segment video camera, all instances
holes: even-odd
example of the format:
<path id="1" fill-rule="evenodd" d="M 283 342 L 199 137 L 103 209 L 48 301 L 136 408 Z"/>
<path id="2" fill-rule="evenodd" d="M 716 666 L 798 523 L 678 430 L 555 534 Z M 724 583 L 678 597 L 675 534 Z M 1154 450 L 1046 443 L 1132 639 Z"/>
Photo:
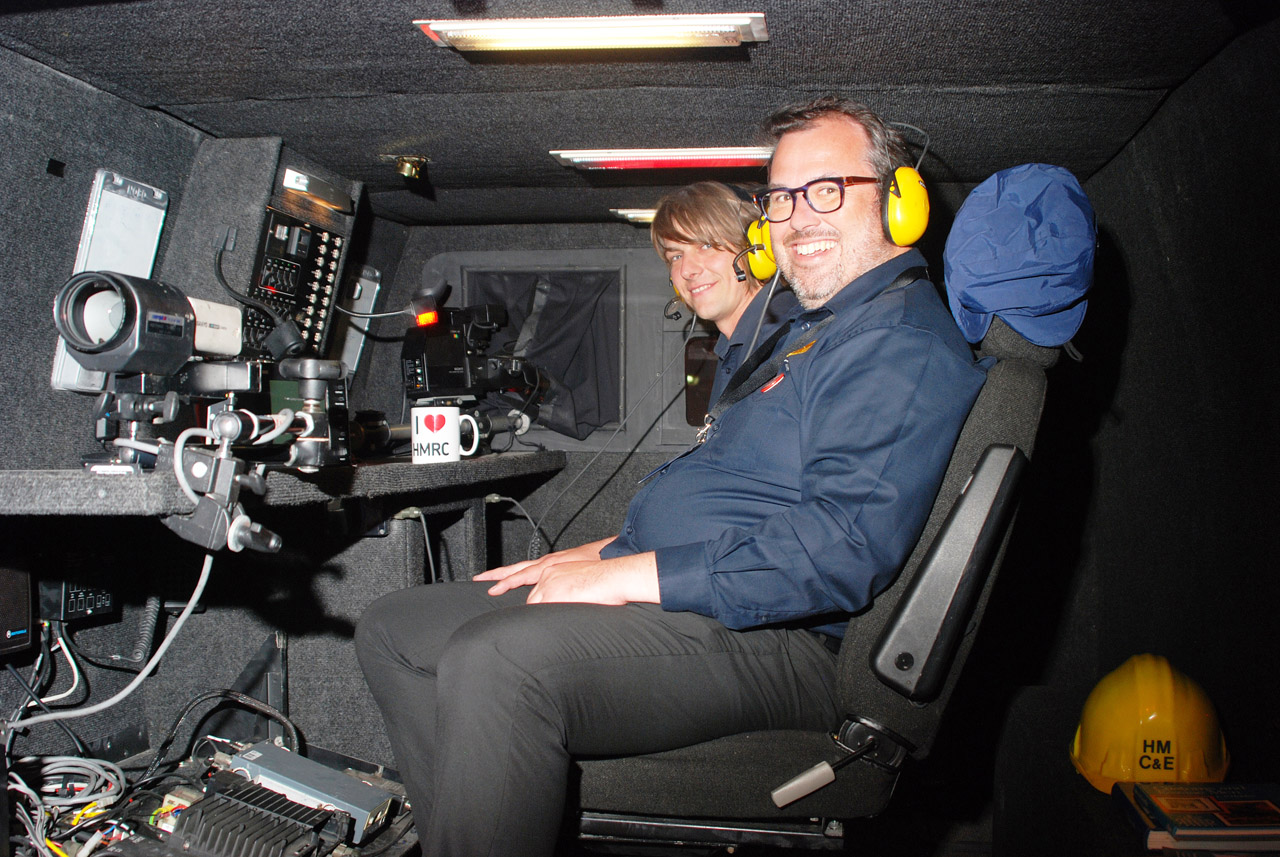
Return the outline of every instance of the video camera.
<path id="1" fill-rule="evenodd" d="M 177 288 L 158 281 L 106 271 L 75 274 L 54 298 L 54 322 L 70 356 L 84 368 L 106 375 L 94 411 L 96 437 L 109 447 L 105 455 L 86 456 L 86 465 L 100 472 L 171 468 L 178 485 L 195 507 L 190 513 L 167 515 L 162 522 L 183 538 L 209 549 L 277 551 L 281 540 L 248 518 L 239 499 L 242 488 L 261 495 L 267 487 L 263 470 L 246 459 L 276 460 L 305 472 L 348 461 L 348 424 L 342 363 L 303 355 L 305 344 L 292 325 L 277 325 L 282 337 L 268 357 L 239 358 L 242 345 L 239 310 L 189 298 Z M 166 424 L 179 433 L 174 440 L 158 437 L 157 427 Z M 213 446 L 185 447 L 191 438 L 201 438 Z"/>
<path id="2" fill-rule="evenodd" d="M 235 308 L 188 298 L 181 290 L 162 282 L 105 271 L 77 273 L 60 291 L 54 302 L 54 322 L 70 354 L 84 368 L 105 373 L 106 379 L 95 410 L 97 439 L 110 443 L 121 437 L 153 440 L 153 426 L 178 421 L 181 405 L 202 400 L 214 401 L 204 422 L 211 423 L 214 415 L 227 410 L 268 410 L 300 418 L 299 434 L 281 439 L 292 441 L 285 464 L 305 470 L 346 462 L 346 400 L 341 363 L 302 356 L 306 344 L 291 323 L 278 326 L 267 339 L 279 334 L 280 340 L 269 356 L 239 357 L 242 347 L 240 311 Z M 118 451 L 126 461 L 137 462 L 141 457 L 127 447 Z M 236 443 L 252 439 L 234 437 Z"/>
<path id="3" fill-rule="evenodd" d="M 550 386 L 550 377 L 522 357 L 506 354 L 486 354 L 495 333 L 507 326 L 509 318 L 506 308 L 496 303 L 461 308 L 446 307 L 419 317 L 419 325 L 406 331 L 402 348 L 402 367 L 407 400 L 414 406 L 450 405 L 460 407 L 476 419 L 483 441 L 504 430 L 523 435 L 537 416 L 539 405 Z M 486 402 L 494 394 L 512 394 L 519 403 Z"/>
<path id="4" fill-rule="evenodd" d="M 486 304 L 463 308 L 442 308 L 437 312 L 435 321 L 407 330 L 402 349 L 402 359 L 406 396 L 414 405 L 453 404 L 464 406 L 477 403 L 490 393 L 510 392 L 524 399 L 534 395 L 526 413 L 535 414 L 538 395 L 546 390 L 546 381 L 542 372 L 523 358 L 511 355 L 486 355 L 493 335 L 508 324 L 508 313 L 502 305 Z"/>

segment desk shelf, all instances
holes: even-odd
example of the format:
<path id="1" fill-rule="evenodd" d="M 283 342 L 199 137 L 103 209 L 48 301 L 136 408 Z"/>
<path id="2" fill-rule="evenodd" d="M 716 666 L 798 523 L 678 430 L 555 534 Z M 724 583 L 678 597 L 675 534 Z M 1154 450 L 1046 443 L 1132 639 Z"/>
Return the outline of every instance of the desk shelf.
<path id="1" fill-rule="evenodd" d="M 468 494 L 478 494 L 481 487 L 513 478 L 534 475 L 552 476 L 566 465 L 566 457 L 562 450 L 492 454 L 454 463 L 416 465 L 399 459 L 325 468 L 311 475 L 290 469 L 268 470 L 266 495 L 260 500 L 246 491 L 240 495 L 247 505 L 302 506 L 344 498 L 371 498 L 415 494 L 446 489 L 465 489 Z M 19 516 L 73 515 L 94 516 L 160 516 L 188 513 L 193 508 L 170 472 L 145 472 L 138 474 L 97 474 L 84 470 L 0 470 L 0 515 Z"/>

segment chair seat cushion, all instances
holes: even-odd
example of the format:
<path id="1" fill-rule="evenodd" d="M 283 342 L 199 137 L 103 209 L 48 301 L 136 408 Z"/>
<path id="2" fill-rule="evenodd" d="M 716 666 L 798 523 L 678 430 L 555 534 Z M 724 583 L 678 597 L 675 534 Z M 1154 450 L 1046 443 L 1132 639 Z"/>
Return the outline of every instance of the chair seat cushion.
<path id="1" fill-rule="evenodd" d="M 634 757 L 578 759 L 580 808 L 590 811 L 687 818 L 760 819 L 799 818 L 854 818 L 877 814 L 888 802 L 897 775 L 860 760 L 839 769 L 835 782 L 780 810 L 772 803 L 771 790 L 821 761 L 835 762 L 843 755 L 825 732 L 765 731 L 730 736 L 684 748 Z"/>

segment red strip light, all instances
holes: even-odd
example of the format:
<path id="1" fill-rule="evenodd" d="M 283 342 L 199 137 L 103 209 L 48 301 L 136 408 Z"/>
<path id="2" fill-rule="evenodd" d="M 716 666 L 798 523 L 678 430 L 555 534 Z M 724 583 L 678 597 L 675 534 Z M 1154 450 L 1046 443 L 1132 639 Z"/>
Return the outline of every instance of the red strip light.
<path id="1" fill-rule="evenodd" d="M 769 147 L 718 147 L 712 148 L 663 149 L 554 150 L 549 153 L 562 164 L 582 169 L 662 169 L 759 167 L 767 164 L 772 152 Z"/>
<path id="2" fill-rule="evenodd" d="M 417 326 L 423 327 L 432 325 L 438 322 L 439 318 L 439 313 L 435 310 L 430 310 L 418 314 L 416 317 Z"/>

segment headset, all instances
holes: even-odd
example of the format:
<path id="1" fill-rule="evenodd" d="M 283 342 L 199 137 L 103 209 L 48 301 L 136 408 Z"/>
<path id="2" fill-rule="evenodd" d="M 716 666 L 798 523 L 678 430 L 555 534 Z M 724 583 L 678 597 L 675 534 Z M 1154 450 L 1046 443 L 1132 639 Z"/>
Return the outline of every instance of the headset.
<path id="1" fill-rule="evenodd" d="M 881 187 L 882 211 L 882 224 L 885 237 L 896 246 L 905 247 L 915 244 L 923 235 L 928 224 L 930 209 L 928 193 L 922 176 L 919 171 L 930 142 L 928 134 L 916 127 L 905 123 L 892 122 L 888 124 L 913 130 L 923 136 L 925 141 L 915 166 L 899 166 Z M 770 242 L 769 223 L 763 216 L 751 224 L 748 230 L 750 267 L 757 279 L 763 281 L 774 274 L 776 266 Z M 739 280 L 746 278 L 739 271 Z"/>
<path id="2" fill-rule="evenodd" d="M 747 255 L 748 265 L 752 274 L 758 281 L 763 282 L 774 276 L 777 271 L 777 264 L 772 250 L 770 224 L 763 216 L 750 223 L 747 232 L 749 245 L 742 255 Z M 739 280 L 745 279 L 745 275 L 739 272 Z"/>
<path id="3" fill-rule="evenodd" d="M 890 122 L 889 125 L 912 130 L 924 138 L 924 144 L 914 167 L 908 166 L 898 166 L 885 184 L 881 187 L 882 207 L 882 223 L 885 235 L 889 241 L 900 247 L 911 246 L 921 238 L 927 227 L 930 210 L 928 194 L 922 177 L 919 171 L 930 143 L 930 136 L 919 127 L 899 122 Z"/>
<path id="4" fill-rule="evenodd" d="M 882 223 L 886 237 L 895 245 L 905 247 L 915 244 L 923 235 L 928 223 L 930 208 L 928 195 L 922 177 L 915 167 L 901 166 L 894 170 L 892 177 L 882 186 Z"/>

